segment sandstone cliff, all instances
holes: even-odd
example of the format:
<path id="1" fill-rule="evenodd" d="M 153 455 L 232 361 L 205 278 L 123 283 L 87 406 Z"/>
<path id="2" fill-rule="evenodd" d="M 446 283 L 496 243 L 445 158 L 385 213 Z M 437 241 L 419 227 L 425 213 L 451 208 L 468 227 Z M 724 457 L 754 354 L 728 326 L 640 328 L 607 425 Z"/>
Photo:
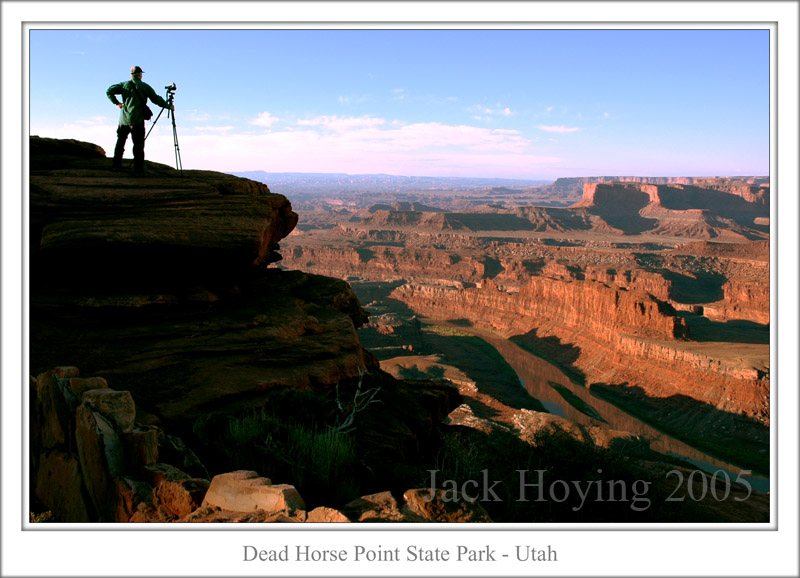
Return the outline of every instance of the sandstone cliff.
<path id="1" fill-rule="evenodd" d="M 744 416 L 766 426 L 769 422 L 769 368 L 757 361 L 726 354 L 723 347 L 679 340 L 690 334 L 684 318 L 669 305 L 639 291 L 627 291 L 595 282 L 534 277 L 524 289 L 514 294 L 501 290 L 491 281 L 478 288 L 461 289 L 407 284 L 394 290 L 392 295 L 423 315 L 435 318 L 468 320 L 473 324 L 529 344 L 564 367 L 577 371 L 576 378 L 584 380 L 588 384 L 620 384 L 640 386 L 648 396 L 659 398 L 682 396 L 698 401 L 725 414 Z"/>
<path id="2" fill-rule="evenodd" d="M 348 284 L 332 278 L 266 267 L 280 258 L 278 242 L 294 228 L 298 219 L 285 196 L 272 194 L 264 184 L 208 171 L 182 171 L 149 162 L 145 178 L 111 171 L 111 160 L 94 144 L 31 138 L 30 319 L 30 365 L 33 376 L 69 362 L 91 375 L 102 375 L 134 397 L 142 425 L 166 425 L 182 436 L 190 436 L 198 421 L 217 415 L 237 415 L 266 404 L 280 391 L 311 390 L 335 409 L 338 394 L 351 396 L 363 376 L 395 410 L 388 418 L 366 412 L 362 423 L 370 425 L 370 435 L 358 441 L 376 457 L 370 464 L 377 479 L 391 477 L 391 469 L 404 461 L 412 462 L 425 455 L 443 417 L 461 401 L 453 388 L 399 382 L 382 373 L 375 358 L 361 346 L 355 329 L 368 319 Z"/>
<path id="3" fill-rule="evenodd" d="M 582 198 L 567 208 L 524 206 L 510 208 L 500 204 L 478 206 L 463 212 L 444 211 L 408 204 L 401 209 L 386 206 L 376 206 L 351 218 L 351 224 L 341 226 L 352 233 L 372 235 L 379 231 L 406 232 L 410 231 L 456 235 L 491 232 L 497 235 L 507 233 L 531 235 L 538 233 L 597 233 L 623 237 L 643 235 L 673 238 L 712 239 L 734 242 L 769 238 L 769 186 L 724 179 L 675 179 L 669 184 L 653 184 L 646 182 L 585 182 Z"/>
<path id="4" fill-rule="evenodd" d="M 484 521 L 489 517 L 477 507 L 448 512 L 440 502 L 426 509 L 406 481 L 419 478 L 419 464 L 434 462 L 441 422 L 462 400 L 457 390 L 447 384 L 396 380 L 380 370 L 375 357 L 363 348 L 355 330 L 368 319 L 348 283 L 317 275 L 266 267 L 281 259 L 279 242 L 296 229 L 297 219 L 287 199 L 252 181 L 205 171 L 185 171 L 182 177 L 168 167 L 148 162 L 148 176 L 140 179 L 110 171 L 110 161 L 95 144 L 31 138 L 30 359 L 35 422 L 32 480 L 43 500 L 57 496 L 61 517 L 73 520 L 204 521 Z M 316 273 L 325 267 L 396 279 L 416 274 L 435 285 L 408 285 L 394 295 L 432 315 L 465 319 L 508 335 L 516 334 L 554 346 L 552 353 L 592 382 L 622 385 L 670 368 L 646 393 L 709 400 L 723 411 L 764 421 L 764 406 L 739 384 L 751 380 L 764 390 L 764 371 L 675 346 L 691 330 L 674 308 L 674 282 L 646 271 L 598 266 L 593 270 L 550 262 L 548 246 L 517 243 L 507 252 L 472 251 L 472 241 L 440 230 L 421 241 L 399 229 L 418 225 L 386 212 L 400 220 L 375 230 L 387 243 L 315 251 L 295 246 L 288 253 L 293 266 L 305 258 Z M 249 468 L 234 472 L 220 466 L 219 453 L 230 454 L 225 420 L 257 408 L 275 408 L 289 398 L 294 416 L 311 414 L 312 406 L 290 400 L 313 400 L 324 417 L 343 417 L 364 398 L 353 435 L 360 459 L 353 466 L 375 492 L 336 509 L 303 510 L 294 490 L 261 477 Z M 497 213 L 487 208 L 484 215 L 431 213 L 430 223 L 477 231 L 486 222 L 501 231 L 519 226 L 557 230 L 591 226 L 589 209 Z M 190 437 L 203 430 L 219 436 L 202 449 L 205 473 L 162 428 Z M 234 505 L 255 487 L 271 505 L 279 493 L 285 507 L 238 513 Z M 756 306 L 765 297 L 749 283 L 732 283 L 719 290 Z M 107 376 L 114 390 L 95 377 L 83 382 L 59 366 L 76 363 L 86 375 Z M 485 279 L 503 274 L 519 283 L 519 292 L 506 291 Z M 526 414 L 520 431 L 533 432 L 547 417 Z M 262 437 L 252 453 L 270 453 L 275 439 Z M 640 257 L 608 253 L 630 265 Z M 170 453 L 178 468 L 158 466 Z M 517 251 L 535 251 L 532 259 L 518 260 Z M 591 444 L 609 433 L 592 429 Z M 710 377 L 698 392 L 697 373 Z M 746 306 L 719 315 L 745 315 Z M 231 492 L 211 491 L 216 481 Z M 302 492 L 307 503 L 320 498 Z"/>
<path id="5" fill-rule="evenodd" d="M 554 183 L 538 189 L 546 189 L 565 196 L 580 195 L 586 183 L 607 183 L 611 182 L 632 183 L 643 183 L 655 185 L 690 185 L 705 181 L 735 180 L 748 185 L 769 185 L 769 177 L 744 176 L 727 178 L 717 177 L 648 177 L 626 176 L 597 176 L 595 177 L 574 177 L 558 178 Z"/>
<path id="6" fill-rule="evenodd" d="M 666 185 L 642 183 L 585 183 L 582 199 L 573 205 L 573 209 L 583 208 L 595 217 L 594 228 L 608 227 L 609 231 L 627 234 L 648 233 L 698 239 L 721 237 L 751 239 L 763 238 L 769 228 L 760 221 L 769 218 L 769 187 L 752 185 L 743 182 L 714 179 L 702 179 L 693 185 L 680 183 Z"/>

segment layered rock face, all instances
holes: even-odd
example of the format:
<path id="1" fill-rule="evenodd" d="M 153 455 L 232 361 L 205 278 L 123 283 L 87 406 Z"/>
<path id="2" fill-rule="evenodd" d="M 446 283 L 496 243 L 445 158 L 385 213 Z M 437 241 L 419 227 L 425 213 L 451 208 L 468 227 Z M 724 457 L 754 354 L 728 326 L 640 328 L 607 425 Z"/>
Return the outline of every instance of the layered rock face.
<path id="1" fill-rule="evenodd" d="M 361 346 L 355 329 L 368 319 L 348 284 L 340 280 L 265 267 L 280 259 L 278 242 L 294 228 L 298 219 L 286 197 L 272 194 L 265 185 L 227 175 L 203 171 L 182 171 L 148 162 L 145 178 L 111 171 L 111 161 L 94 144 L 31 138 L 30 365 L 34 375 L 70 362 L 90 375 L 102 375 L 135 398 L 138 418 L 143 425 L 167 425 L 182 436 L 190 435 L 197 421 L 215 415 L 237 415 L 266 404 L 274 393 L 289 389 L 311 390 L 324 398 L 351 390 L 365 373 L 381 387 L 387 401 L 396 408 L 390 419 L 364 415 L 364 423 L 376 425 L 367 441 L 387 465 L 421 457 L 444 416 L 461 401 L 451 388 L 399 382 L 382 373 L 375 358 Z"/>
<path id="2" fill-rule="evenodd" d="M 391 295 L 423 315 L 441 319 L 467 320 L 475 326 L 534 343 L 538 349 L 565 366 L 576 368 L 588 383 L 639 385 L 651 397 L 686 396 L 729 414 L 745 416 L 765 425 L 769 425 L 769 369 L 744 358 L 726 355 L 717 348 L 700 346 L 681 340 L 691 334 L 686 322 L 674 308 L 644 292 L 622 290 L 595 282 L 534 277 L 524 289 L 514 294 L 501 290 L 491 281 L 478 288 L 459 289 L 407 284 L 394 290 Z"/>
<path id="3" fill-rule="evenodd" d="M 218 173 L 203 171 L 184 171 L 182 176 L 168 168 L 151 164 L 148 177 L 140 179 L 120 179 L 119 174 L 111 172 L 102 150 L 91 150 L 86 143 L 67 148 L 68 142 L 32 137 L 30 203 L 31 254 L 36 266 L 31 269 L 32 274 L 57 269 L 70 272 L 71 280 L 107 286 L 115 282 L 129 286 L 174 283 L 184 285 L 191 281 L 210 282 L 256 265 L 263 265 L 281 259 L 276 252 L 279 240 L 289 234 L 298 221 L 286 197 L 271 194 L 266 185 Z"/>
<path id="4" fill-rule="evenodd" d="M 391 234 L 414 232 L 450 236 L 473 233 L 516 236 L 540 233 L 590 233 L 627 237 L 646 234 L 651 236 L 669 238 L 713 239 L 729 242 L 767 239 L 769 231 L 769 185 L 723 179 L 676 179 L 670 184 L 654 184 L 647 182 L 586 182 L 583 186 L 582 197 L 567 208 L 532 206 L 517 206 L 501 203 L 473 207 L 468 211 L 456 212 L 409 204 L 401 210 L 397 208 L 375 208 L 349 213 L 348 222 L 338 222 L 340 228 L 352 236 L 371 236 L 378 240 L 388 241 Z M 385 237 L 379 239 L 380 231 Z"/>
<path id="5" fill-rule="evenodd" d="M 349 287 L 339 280 L 264 269 L 263 265 L 279 259 L 278 242 L 296 225 L 297 217 L 286 198 L 271 194 L 265 185 L 217 173 L 185 171 L 183 176 L 168 168 L 150 164 L 147 178 L 134 179 L 112 173 L 107 159 L 97 151 L 88 159 L 85 146 L 59 142 L 58 148 L 33 137 L 31 179 L 31 276 L 32 366 L 43 369 L 67 358 L 88 370 L 116 377 L 150 411 L 168 420 L 192 420 L 212 409 L 247 405 L 261 393 L 277 386 L 305 387 L 334 384 L 376 364 L 360 346 L 354 330 L 367 318 Z"/>
<path id="6" fill-rule="evenodd" d="M 763 214 L 761 207 L 769 207 L 769 186 L 759 186 L 740 181 L 734 181 L 719 179 L 688 179 L 692 182 L 681 182 L 687 179 L 676 179 L 676 182 L 667 184 L 656 184 L 640 182 L 604 182 L 586 183 L 583 188 L 583 198 L 573 206 L 590 206 L 627 200 L 635 203 L 637 198 L 647 194 L 648 202 L 658 204 L 666 207 L 683 205 L 684 208 L 716 208 L 724 210 L 721 201 L 737 202 L 718 193 L 736 196 L 755 206 L 749 208 Z"/>
<path id="7" fill-rule="evenodd" d="M 488 276 L 490 269 L 485 259 L 467 254 L 459 255 L 430 249 L 389 246 L 374 248 L 309 246 L 293 246 L 286 254 L 286 261 L 293 267 L 305 270 L 310 268 L 319 273 L 343 278 L 356 277 L 387 281 L 414 278 L 445 281 L 446 278 L 475 283 Z"/>
<path id="8" fill-rule="evenodd" d="M 769 218 L 769 187 L 753 185 L 744 182 L 713 179 L 702 179 L 692 185 L 679 183 L 667 185 L 640 183 L 585 183 L 582 199 L 573 205 L 572 209 L 585 209 L 594 216 L 594 228 L 599 229 L 606 227 L 611 231 L 627 234 L 648 232 L 652 234 L 708 238 L 740 236 L 749 239 L 759 238 L 759 232 L 768 231 L 762 221 Z"/>
<path id="9" fill-rule="evenodd" d="M 576 177 L 558 178 L 555 182 L 539 189 L 545 189 L 567 197 L 581 194 L 586 184 L 593 183 L 609 183 L 613 182 L 624 183 L 641 183 L 655 185 L 690 185 L 697 184 L 701 187 L 703 183 L 725 183 L 730 182 L 743 183 L 740 186 L 769 184 L 769 177 L 761 177 L 755 176 L 728 178 L 714 177 L 648 177 L 626 176 L 598 176 L 596 177 Z"/>
<path id="10" fill-rule="evenodd" d="M 570 282 L 542 277 L 533 277 L 521 292 L 510 293 L 500 290 L 494 282 L 487 280 L 481 288 L 451 289 L 435 286 L 405 285 L 392 292 L 394 296 L 406 302 L 413 302 L 416 310 L 424 302 L 430 303 L 432 308 L 445 303 L 455 311 L 473 309 L 493 312 L 482 324 L 508 335 L 527 333 L 533 329 L 532 320 L 541 320 L 569 331 L 583 330 L 594 334 L 603 340 L 619 334 L 656 339 L 672 340 L 684 336 L 687 331 L 684 320 L 676 316 L 671 307 L 654 299 L 646 293 L 616 289 L 595 282 Z"/>
<path id="11" fill-rule="evenodd" d="M 769 305 L 770 301 L 769 270 L 765 270 L 764 275 L 764 281 L 758 283 L 730 280 L 723 285 L 724 297 L 720 302 L 704 307 L 704 315 L 710 319 L 724 321 L 732 319 L 741 319 L 760 324 L 768 325 L 770 321 Z"/>
<path id="12" fill-rule="evenodd" d="M 285 264 L 352 280 L 369 309 L 383 314 L 363 331 L 380 356 L 395 356 L 424 350 L 424 341 L 414 336 L 415 314 L 430 318 L 422 321 L 487 329 L 552 362 L 574 382 L 590 386 L 592 398 L 602 396 L 615 405 L 712 456 L 734 459 L 763 455 L 768 444 L 770 283 L 769 178 L 671 178 L 601 177 L 560 180 L 551 187 L 562 187 L 559 203 L 571 197 L 571 187 L 578 187 L 584 198 L 569 208 L 534 206 L 537 198 L 516 190 L 514 196 L 461 211 L 449 196 L 446 212 L 385 204 L 370 212 L 354 210 L 345 215 L 314 213 L 301 233 L 289 237 Z M 405 341 L 391 336 L 412 335 Z"/>

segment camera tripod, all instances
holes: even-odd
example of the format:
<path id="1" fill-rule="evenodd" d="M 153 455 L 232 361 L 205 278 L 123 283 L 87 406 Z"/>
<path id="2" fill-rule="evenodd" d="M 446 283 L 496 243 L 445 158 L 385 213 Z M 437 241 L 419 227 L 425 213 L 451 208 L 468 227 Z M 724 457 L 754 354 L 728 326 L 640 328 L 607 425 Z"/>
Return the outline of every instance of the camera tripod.
<path id="1" fill-rule="evenodd" d="M 176 169 L 180 171 L 182 177 L 182 164 L 180 154 L 174 110 L 170 110 L 173 104 L 176 87 L 175 83 L 166 86 L 166 99 L 169 106 L 166 109 L 168 118 L 171 115 L 174 146 L 175 150 L 176 165 Z M 166 108 L 162 108 L 145 137 L 145 141 L 152 130 L 163 112 Z"/>

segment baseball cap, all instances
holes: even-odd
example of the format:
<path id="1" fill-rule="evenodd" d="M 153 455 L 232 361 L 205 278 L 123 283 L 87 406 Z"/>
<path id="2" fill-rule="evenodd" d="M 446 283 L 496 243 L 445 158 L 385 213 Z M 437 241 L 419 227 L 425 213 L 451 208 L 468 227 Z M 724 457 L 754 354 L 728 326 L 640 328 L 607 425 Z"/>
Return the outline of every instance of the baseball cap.
<path id="1" fill-rule="evenodd" d="M 130 69 L 130 73 L 132 74 L 143 73 L 145 72 L 138 66 L 134 66 Z"/>

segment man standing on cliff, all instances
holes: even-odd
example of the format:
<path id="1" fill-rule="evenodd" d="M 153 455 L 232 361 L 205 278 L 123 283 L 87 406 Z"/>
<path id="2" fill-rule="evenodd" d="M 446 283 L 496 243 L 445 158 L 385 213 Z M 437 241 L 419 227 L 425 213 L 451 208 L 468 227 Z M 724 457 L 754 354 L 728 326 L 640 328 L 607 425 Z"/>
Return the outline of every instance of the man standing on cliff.
<path id="1" fill-rule="evenodd" d="M 170 105 L 166 101 L 156 94 L 152 87 L 142 81 L 143 70 L 139 66 L 135 66 L 130 69 L 131 80 L 112 85 L 107 90 L 106 94 L 111 101 L 121 109 L 120 118 L 117 133 L 117 139 L 112 166 L 113 170 L 120 170 L 122 166 L 122 157 L 128 134 L 132 134 L 134 162 L 134 175 L 142 175 L 144 171 L 145 112 L 148 98 L 157 105 L 174 111 L 174 105 Z M 122 95 L 123 103 L 119 102 L 116 95 Z"/>

